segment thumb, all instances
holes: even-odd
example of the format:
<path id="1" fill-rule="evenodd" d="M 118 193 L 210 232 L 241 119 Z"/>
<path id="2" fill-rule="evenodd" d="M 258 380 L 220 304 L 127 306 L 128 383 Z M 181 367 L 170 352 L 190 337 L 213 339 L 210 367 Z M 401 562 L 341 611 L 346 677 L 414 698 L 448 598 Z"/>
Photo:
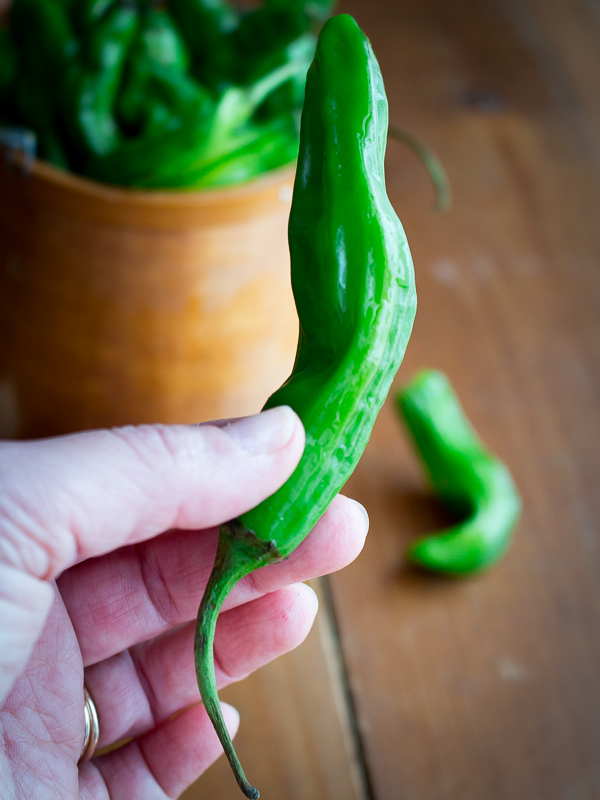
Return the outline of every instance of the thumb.
<path id="1" fill-rule="evenodd" d="M 305 435 L 300 420 L 289 407 L 278 407 L 253 417 L 199 426 L 142 426 L 89 432 L 39 441 L 0 443 L 0 561 L 17 567 L 38 578 L 52 579 L 69 566 L 88 557 L 101 555 L 123 545 L 149 539 L 171 528 L 198 529 L 214 526 L 245 512 L 274 492 L 289 477 L 302 455 Z"/>
<path id="2" fill-rule="evenodd" d="M 54 598 L 54 590 L 51 583 L 42 581 L 24 573 L 19 569 L 0 563 L 0 708 L 16 679 L 25 667 L 34 645 L 41 633 Z"/>
<path id="3" fill-rule="evenodd" d="M 0 443 L 0 700 L 22 670 L 41 632 L 54 595 L 50 581 L 75 562 L 106 553 L 124 545 L 149 539 L 171 528 L 200 529 L 217 525 L 250 509 L 278 489 L 291 474 L 300 459 L 305 442 L 301 421 L 289 407 L 278 407 L 253 417 L 199 426 L 144 426 L 87 432 L 37 441 Z"/>

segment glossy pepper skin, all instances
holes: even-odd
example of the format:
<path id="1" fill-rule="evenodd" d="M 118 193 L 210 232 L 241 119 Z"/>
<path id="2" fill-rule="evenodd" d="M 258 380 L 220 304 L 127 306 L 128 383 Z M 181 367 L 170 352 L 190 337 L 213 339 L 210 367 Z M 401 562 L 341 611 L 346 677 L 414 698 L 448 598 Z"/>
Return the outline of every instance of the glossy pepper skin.
<path id="1" fill-rule="evenodd" d="M 289 404 L 301 417 L 306 431 L 306 446 L 298 467 L 283 487 L 251 511 L 222 526 L 215 563 L 199 611 L 195 643 L 197 676 L 202 697 L 242 790 L 250 798 L 258 797 L 258 791 L 247 782 L 221 717 L 214 674 L 213 645 L 216 617 L 224 599 L 238 579 L 261 566 L 287 557 L 308 534 L 355 467 L 367 443 L 377 415 L 403 357 L 417 308 L 412 261 L 403 229 L 386 195 L 383 166 L 388 117 L 386 96 L 379 68 L 369 42 L 350 15 L 330 18 L 321 31 L 314 61 L 308 73 L 301 129 L 299 163 L 296 176 L 289 227 L 293 290 L 300 322 L 300 334 L 295 364 L 289 380 L 268 400 L 266 407 Z"/>
<path id="2" fill-rule="evenodd" d="M 435 492 L 449 509 L 463 520 L 442 533 L 417 540 L 409 549 L 408 556 L 412 562 L 425 569 L 452 575 L 465 575 L 479 571 L 494 564 L 507 550 L 520 513 L 521 503 L 517 489 L 506 466 L 487 449 L 471 426 L 446 376 L 438 370 L 424 370 L 397 394 L 397 408 L 411 436 Z"/>

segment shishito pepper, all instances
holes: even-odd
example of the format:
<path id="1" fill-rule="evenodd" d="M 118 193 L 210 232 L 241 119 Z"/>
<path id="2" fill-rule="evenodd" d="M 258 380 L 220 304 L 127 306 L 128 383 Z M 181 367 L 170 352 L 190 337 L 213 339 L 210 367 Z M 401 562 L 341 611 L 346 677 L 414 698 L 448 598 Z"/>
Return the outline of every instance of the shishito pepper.
<path id="1" fill-rule="evenodd" d="M 516 487 L 506 466 L 486 448 L 469 422 L 446 376 L 437 370 L 424 370 L 400 391 L 397 397 L 398 410 L 412 438 L 434 490 L 443 503 L 462 520 L 444 532 L 417 540 L 409 549 L 408 556 L 411 561 L 427 570 L 456 575 L 474 573 L 495 563 L 507 550 L 520 513 L 521 503 Z"/>
<path id="2" fill-rule="evenodd" d="M 12 89 L 11 105 L 17 117 L 8 121 L 32 128 L 36 133 L 39 153 L 57 166 L 66 167 L 68 162 L 60 129 L 60 121 L 56 106 L 60 77 L 76 54 L 79 46 L 71 26 L 66 7 L 54 0 L 15 0 L 10 12 L 10 31 L 12 40 L 18 52 L 19 68 Z"/>
<path id="3" fill-rule="evenodd" d="M 6 29 L 0 28 L 0 119 L 2 118 L 4 110 L 2 107 L 3 103 L 15 81 L 18 73 L 18 55 L 17 50 Z"/>
<path id="4" fill-rule="evenodd" d="M 185 126 L 194 128 L 198 120 L 213 102 L 213 98 L 188 72 L 191 57 L 183 39 L 167 12 L 160 9 L 149 9 L 142 17 L 141 25 L 129 53 L 117 102 L 117 118 L 128 136 L 124 138 L 147 139 L 148 135 L 161 137 Z"/>
<path id="5" fill-rule="evenodd" d="M 193 56 L 193 74 L 210 88 L 218 89 L 223 82 L 228 80 L 237 57 L 230 35 L 238 26 L 240 16 L 238 10 L 226 0 L 168 0 L 168 10 L 173 17 L 186 41 Z"/>
<path id="6" fill-rule="evenodd" d="M 81 47 L 81 57 L 71 63 L 66 71 L 62 86 L 61 109 L 65 127 L 75 154 L 74 163 L 81 165 L 89 155 L 106 155 L 116 147 L 121 137 L 116 118 L 117 96 L 127 55 L 135 36 L 139 22 L 138 11 L 133 7 L 117 5 L 109 9 Z"/>
<path id="7" fill-rule="evenodd" d="M 270 129 L 251 122 L 257 108 L 271 92 L 293 77 L 301 67 L 297 64 L 286 64 L 265 76 L 253 85 L 245 87 L 233 86 L 224 91 L 216 103 L 201 106 L 197 115 L 168 136 L 153 131 L 148 136 L 125 140 L 111 152 L 105 155 L 100 154 L 86 164 L 86 173 L 92 177 L 112 183 L 146 188 L 175 187 L 193 189 L 205 184 L 205 173 L 224 159 L 255 142 L 261 141 L 261 133 Z M 279 151 L 282 159 L 276 166 L 289 162 L 289 149 Z"/>
<path id="8" fill-rule="evenodd" d="M 293 290 L 300 323 L 298 350 L 292 376 L 267 402 L 266 407 L 289 404 L 301 417 L 306 431 L 306 445 L 301 461 L 289 480 L 272 496 L 252 510 L 222 526 L 215 563 L 199 610 L 195 641 L 197 675 L 202 698 L 242 790 L 251 799 L 259 795 L 246 779 L 222 719 L 214 672 L 213 645 L 217 615 L 225 597 L 241 577 L 262 566 L 287 557 L 308 534 L 355 467 L 367 443 L 377 415 L 403 357 L 415 316 L 416 298 L 412 261 L 404 232 L 385 192 L 384 167 L 388 111 L 381 73 L 369 42 L 350 15 L 330 18 L 321 31 L 314 60 L 308 74 L 300 137 L 300 151 L 289 224 Z"/>

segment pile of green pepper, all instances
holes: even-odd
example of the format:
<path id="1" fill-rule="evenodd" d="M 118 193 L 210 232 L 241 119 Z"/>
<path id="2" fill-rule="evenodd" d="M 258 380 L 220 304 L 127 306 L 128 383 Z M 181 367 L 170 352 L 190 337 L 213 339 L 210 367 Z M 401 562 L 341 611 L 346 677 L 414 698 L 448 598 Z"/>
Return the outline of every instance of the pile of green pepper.
<path id="1" fill-rule="evenodd" d="M 106 183 L 144 188 L 196 188 L 236 184 L 296 160 L 300 118 L 306 73 L 314 55 L 317 29 L 329 15 L 335 0 L 266 0 L 258 8 L 247 12 L 224 0 L 14 0 L 7 27 L 0 28 L 0 126 L 13 137 L 16 128 L 35 132 L 39 155 L 54 165 Z"/>

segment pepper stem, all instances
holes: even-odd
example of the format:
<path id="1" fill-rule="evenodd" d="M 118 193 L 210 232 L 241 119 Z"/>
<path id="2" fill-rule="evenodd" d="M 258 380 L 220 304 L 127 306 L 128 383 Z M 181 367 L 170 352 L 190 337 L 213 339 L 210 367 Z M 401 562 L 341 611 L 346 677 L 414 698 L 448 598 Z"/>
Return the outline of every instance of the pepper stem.
<path id="1" fill-rule="evenodd" d="M 261 566 L 281 559 L 280 555 L 273 542 L 262 540 L 236 519 L 221 526 L 218 547 L 214 565 L 199 608 L 194 645 L 196 672 L 200 692 L 205 708 L 219 738 L 239 786 L 246 796 L 254 800 L 259 797 L 259 791 L 248 782 L 234 748 L 222 715 L 218 694 L 214 664 L 214 639 L 217 619 L 224 600 L 238 580 Z"/>

